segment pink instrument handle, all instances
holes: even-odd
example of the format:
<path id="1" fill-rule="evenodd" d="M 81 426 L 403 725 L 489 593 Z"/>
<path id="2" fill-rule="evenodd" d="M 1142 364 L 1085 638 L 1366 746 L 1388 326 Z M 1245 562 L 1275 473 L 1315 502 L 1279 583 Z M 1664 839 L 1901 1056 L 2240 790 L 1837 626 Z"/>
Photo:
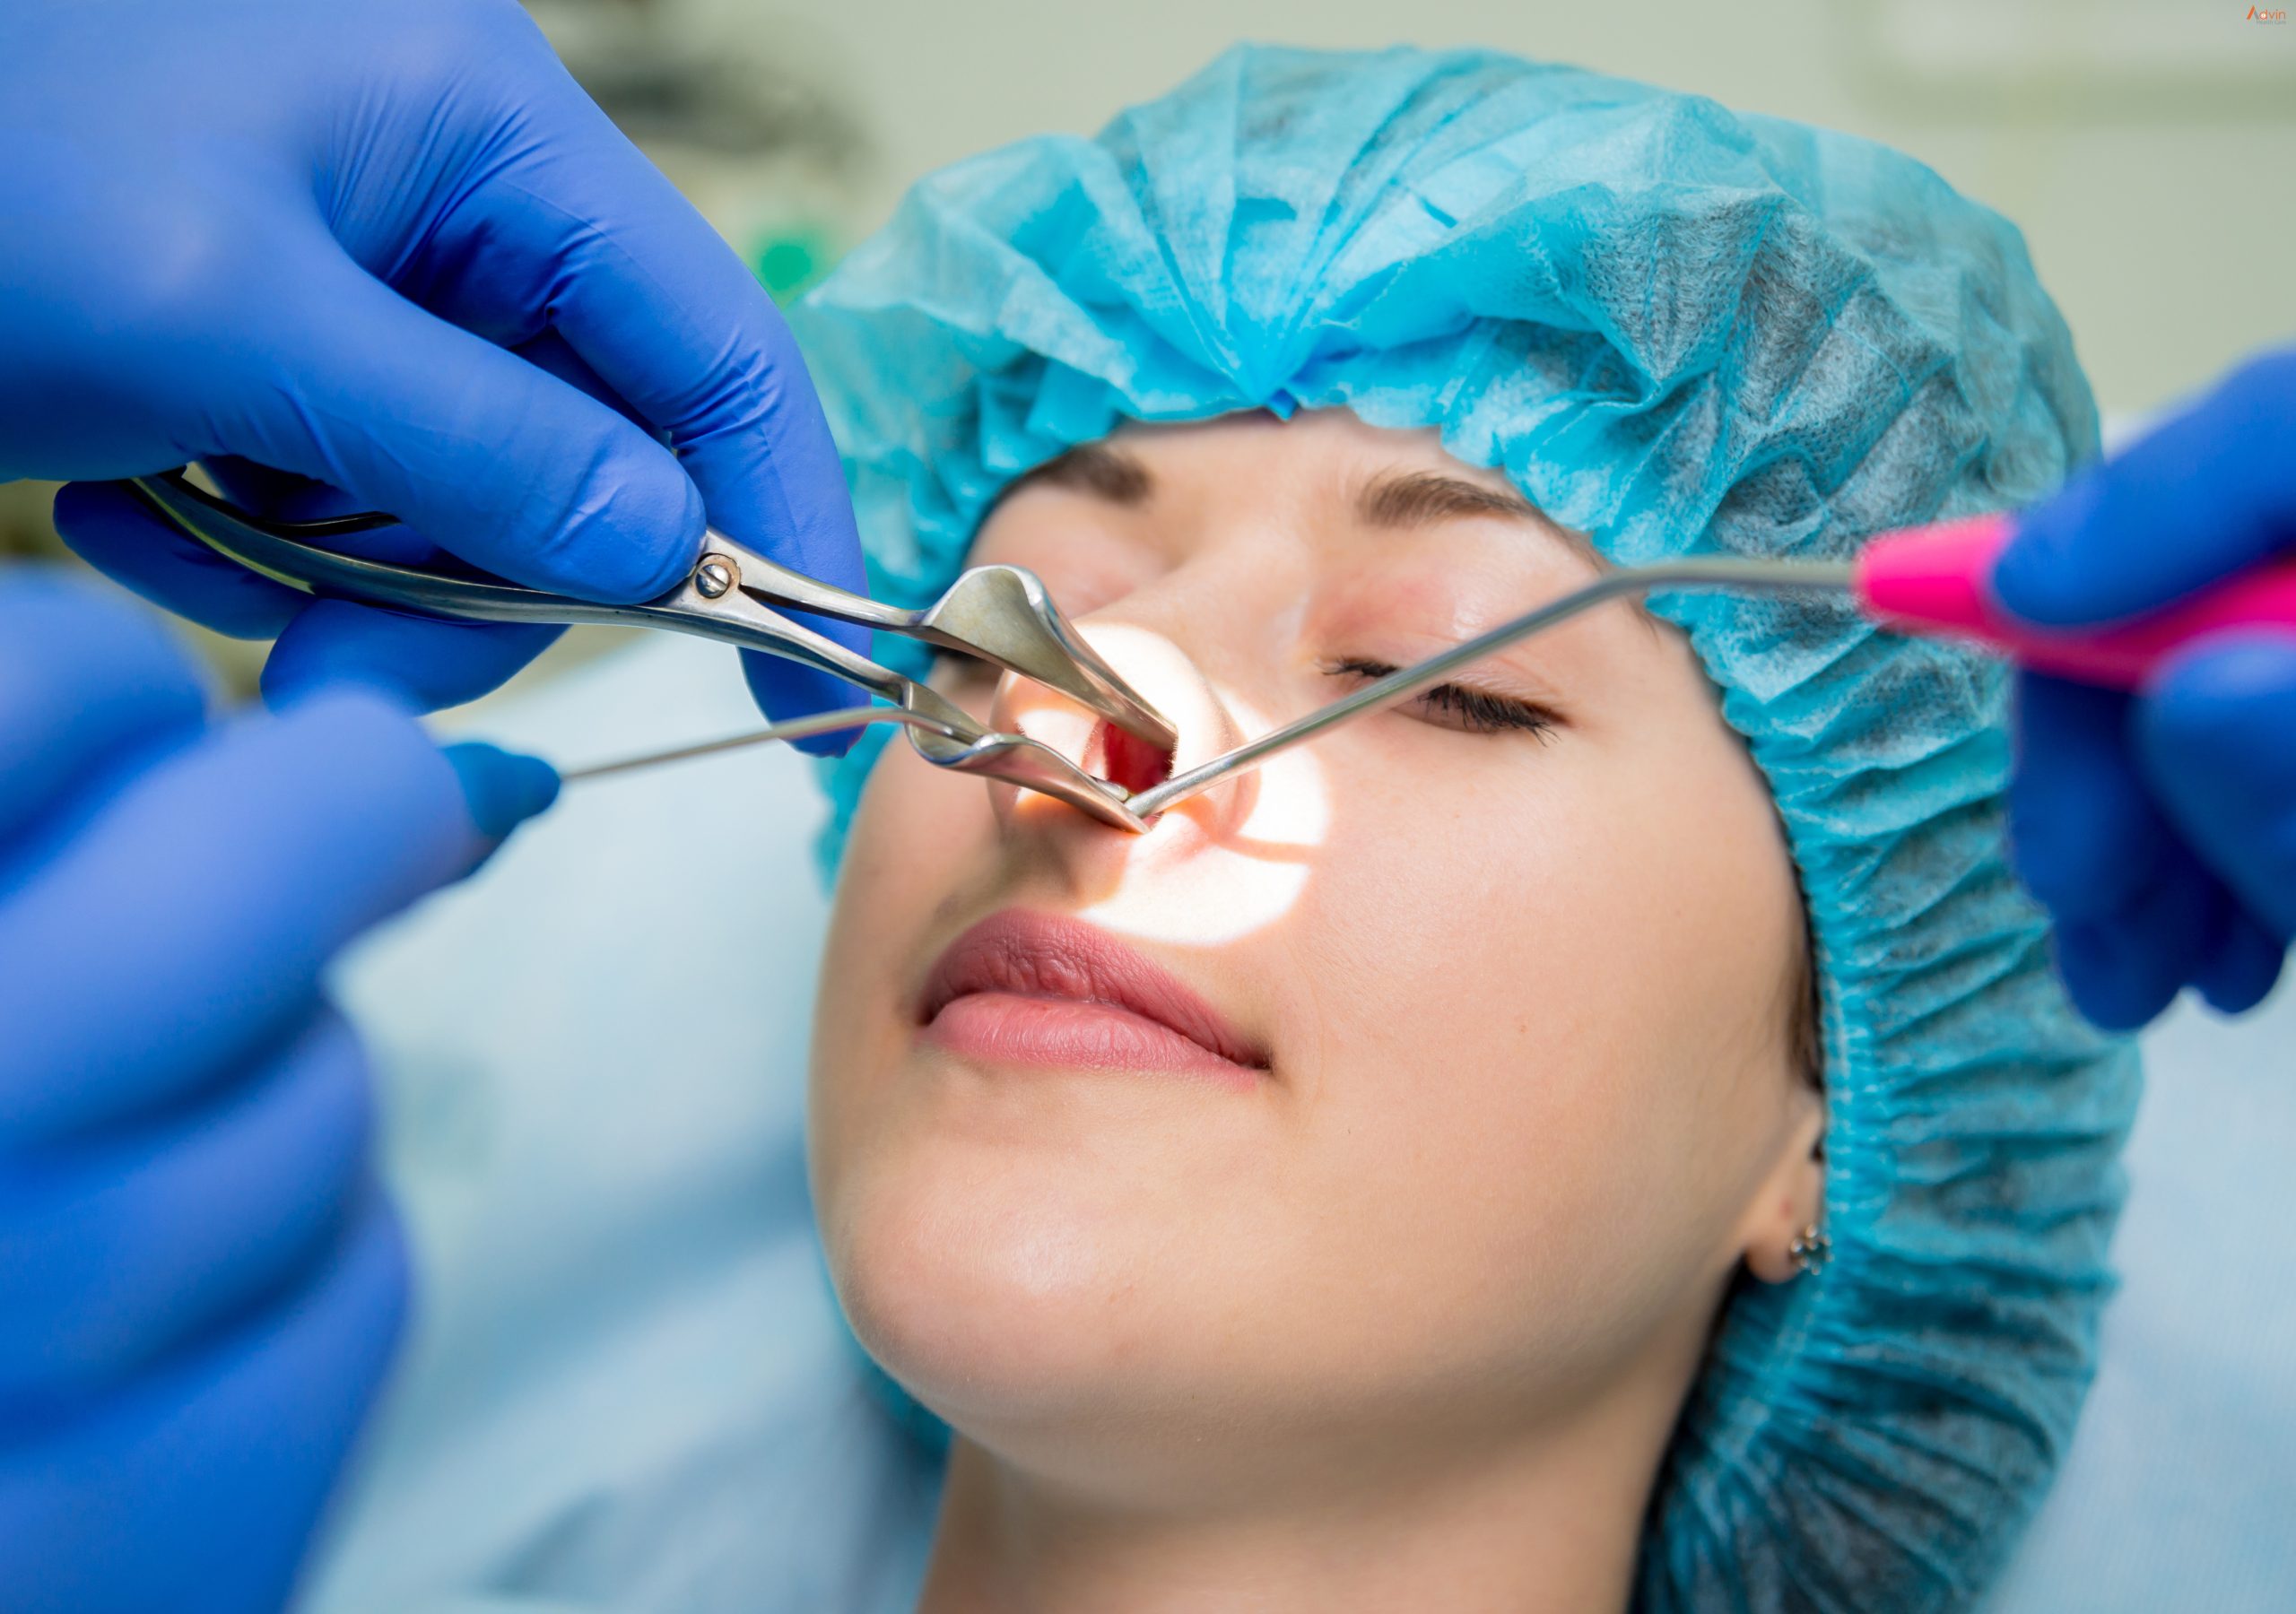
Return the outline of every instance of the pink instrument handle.
<path id="1" fill-rule="evenodd" d="M 2006 655 L 2024 666 L 2117 690 L 2137 688 L 2156 664 L 2187 644 L 2210 635 L 2241 629 L 2273 629 L 2296 637 L 2296 560 L 2274 562 L 2239 575 L 2163 610 L 2105 629 L 2050 631 L 2013 621 L 1994 604 L 1988 586 L 1993 564 L 2013 534 L 2013 517 L 2005 513 L 1877 534 L 1868 542 L 1855 563 L 1855 588 L 1862 609 L 1883 623 L 1909 632 L 1967 640 Z"/>

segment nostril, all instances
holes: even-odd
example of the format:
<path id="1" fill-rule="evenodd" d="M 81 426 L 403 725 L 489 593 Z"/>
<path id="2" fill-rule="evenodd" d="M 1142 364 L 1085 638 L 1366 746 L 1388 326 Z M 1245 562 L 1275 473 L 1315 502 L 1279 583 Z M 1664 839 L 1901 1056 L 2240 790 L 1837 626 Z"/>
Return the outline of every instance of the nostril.
<path id="1" fill-rule="evenodd" d="M 1100 754 L 1100 777 L 1135 795 L 1165 781 L 1171 776 L 1175 753 L 1133 735 L 1104 720 L 1098 726 L 1096 749 Z"/>

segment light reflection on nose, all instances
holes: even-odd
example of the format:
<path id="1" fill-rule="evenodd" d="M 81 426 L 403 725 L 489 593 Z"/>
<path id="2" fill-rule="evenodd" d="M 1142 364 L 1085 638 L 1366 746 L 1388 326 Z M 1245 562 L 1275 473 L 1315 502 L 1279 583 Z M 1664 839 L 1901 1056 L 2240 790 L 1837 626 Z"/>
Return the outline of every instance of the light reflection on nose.
<path id="1" fill-rule="evenodd" d="M 1321 843 L 1329 827 L 1329 806 L 1323 766 L 1306 748 L 1288 751 L 1163 815 L 1145 836 L 1107 830 L 1097 854 L 1118 860 L 1104 894 L 1080 916 L 1135 938 L 1180 945 L 1212 945 L 1235 939 L 1277 920 L 1296 903 L 1309 875 L 1308 851 Z M 1279 719 L 1255 707 L 1234 690 L 1211 683 L 1172 640 L 1135 623 L 1078 623 L 1095 648 L 1178 727 L 1174 771 L 1192 768 L 1276 725 Z M 1008 679 L 999 694 L 995 725 L 1027 733 L 1093 766 L 1097 761 L 1096 721 L 1089 713 L 1040 687 Z M 1075 810 L 1046 798 L 999 791 L 1000 812 L 1021 823 L 1038 812 L 1075 817 Z"/>

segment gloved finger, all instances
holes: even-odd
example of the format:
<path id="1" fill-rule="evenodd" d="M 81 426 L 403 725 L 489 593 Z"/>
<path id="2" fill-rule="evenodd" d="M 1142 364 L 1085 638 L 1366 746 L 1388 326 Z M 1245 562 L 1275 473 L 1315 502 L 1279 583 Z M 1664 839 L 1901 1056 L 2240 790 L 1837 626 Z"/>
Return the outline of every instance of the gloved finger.
<path id="1" fill-rule="evenodd" d="M 744 676 L 761 710 L 773 716 L 793 716 L 867 701 L 867 694 L 849 682 L 794 661 L 754 652 L 743 652 Z M 642 425 L 647 424 L 637 410 L 612 388 L 555 330 L 546 330 L 514 349 L 523 357 Z M 868 653 L 868 629 L 799 612 L 785 612 L 794 620 L 849 647 Z M 856 731 L 841 731 L 792 742 L 797 750 L 826 758 L 842 755 L 856 740 Z M 754 547 L 772 551 L 771 542 L 761 541 Z M 865 593 L 866 587 L 848 583 L 839 585 Z"/>
<path id="2" fill-rule="evenodd" d="M 275 718 L 240 721 L 137 778 L 0 910 L 0 1023 L 8 1028 L 8 1059 L 0 1062 L 0 1148 L 22 1148 L 121 1119 L 189 1092 L 260 1054 L 300 1021 L 326 961 L 354 934 L 470 867 L 483 850 L 451 768 L 413 720 L 374 696 L 344 690 L 316 698 Z"/>
<path id="3" fill-rule="evenodd" d="M 2195 853 L 2270 933 L 2284 941 L 2296 933 L 2296 644 L 2278 636 L 2240 633 L 2206 641 L 2171 659 L 2143 690 L 2135 728 L 2138 751 L 2149 785 Z"/>
<path id="4" fill-rule="evenodd" d="M 61 1417 L 295 1281 L 330 1250 L 352 1204 L 367 1192 L 365 1156 L 371 1124 L 366 1063 L 347 1023 L 322 1007 L 271 1063 L 199 1106 L 171 1110 L 158 1124 L 13 1159 L 0 1183 L 0 1426 Z"/>
<path id="5" fill-rule="evenodd" d="M 280 635 L 262 672 L 262 693 L 274 706 L 288 703 L 331 685 L 351 682 L 384 691 L 413 710 L 430 711 L 473 699 L 501 685 L 558 638 L 564 629 L 549 624 L 471 624 L 321 598 L 309 602 Z"/>
<path id="6" fill-rule="evenodd" d="M 364 513 L 349 493 L 332 485 L 234 455 L 210 455 L 200 463 L 227 497 L 249 510 L 280 520 L 306 521 Z M 633 406 L 617 395 L 554 331 L 546 327 L 532 339 L 508 344 L 519 358 L 609 407 L 650 434 L 651 429 Z"/>
<path id="7" fill-rule="evenodd" d="M 240 638 L 266 638 L 280 633 L 308 597 L 222 556 L 149 510 L 123 484 L 76 482 L 65 486 L 55 499 L 54 519 L 59 536 L 78 557 L 143 598 L 215 631 Z"/>
<path id="8" fill-rule="evenodd" d="M 269 383 L 268 370 L 241 379 L 233 449 L 265 464 L 317 478 L 340 488 L 361 507 L 391 512 L 420 534 L 482 568 L 530 586 L 601 601 L 637 602 L 667 591 L 692 564 L 703 527 L 702 501 L 693 483 L 665 448 L 606 406 L 489 342 L 417 308 L 352 265 L 330 243 L 297 253 L 303 268 L 272 338 L 297 353 L 300 386 L 291 392 Z"/>
<path id="9" fill-rule="evenodd" d="M 801 356 L 772 300 L 723 239 L 567 75 L 557 68 L 529 87 L 523 116 L 552 126 L 552 143 L 491 172 L 442 224 L 406 290 L 423 304 L 501 343 L 523 343 L 541 334 L 543 316 L 606 386 L 667 436 L 705 494 L 714 524 L 808 574 L 854 590 L 865 587 L 856 528 L 839 458 Z M 547 305 L 532 294 L 535 287 L 549 287 Z"/>
<path id="10" fill-rule="evenodd" d="M 2265 1001 L 2278 980 L 2285 961 L 2285 946 L 2226 894 L 2221 933 L 2196 972 L 2192 983 L 2213 1009 L 2226 1015 L 2243 1014 Z"/>
<path id="11" fill-rule="evenodd" d="M 2296 544 L 2296 482 L 2287 468 L 2296 457 L 2296 351 L 2256 359 L 2229 377 L 2211 394 L 2120 454 L 2080 473 L 2057 497 L 2022 516 L 1990 579 L 1996 600 L 2010 612 L 2039 624 L 2071 626 L 2126 617 L 2158 607 Z"/>
<path id="12" fill-rule="evenodd" d="M 2124 908 L 2160 874 L 2162 849 L 2171 837 L 2129 752 L 2126 732 L 2130 704 L 2127 696 L 2029 672 L 2017 680 L 2013 714 L 2014 767 L 2007 798 L 2011 860 L 2022 883 L 2060 921 L 2100 917 Z"/>
<path id="13" fill-rule="evenodd" d="M 309 1286 L 200 1349 L 169 1363 L 91 1416 L 0 1448 L 0 1576 L 13 1610 L 91 1613 L 191 1607 L 217 1610 L 274 1610 L 286 1606 L 303 1550 L 388 1364 L 404 1323 L 409 1280 L 404 1237 L 380 1197 L 371 1195 Z M 88 1588 L 100 1587 L 107 1601 L 91 1601 Z"/>
<path id="14" fill-rule="evenodd" d="M 2205 879 L 2166 879 L 2142 891 L 2120 910 L 2099 917 L 2059 922 L 2053 933 L 2058 972 L 2076 1008 L 2093 1023 L 2109 1031 L 2133 1031 L 2144 1026 L 2170 1006 L 2184 985 L 2200 976 L 2208 950 L 2220 931 L 2222 897 Z"/>
<path id="15" fill-rule="evenodd" d="M 606 405 L 667 446 L 666 433 L 659 432 L 634 404 L 616 392 L 582 357 L 557 329 L 546 326 L 534 335 L 510 347 L 520 358 Z"/>
<path id="16" fill-rule="evenodd" d="M 563 629 L 543 625 L 463 623 L 337 602 L 323 602 L 276 632 L 280 639 L 264 670 L 263 690 L 274 701 L 291 700 L 334 681 L 353 681 L 388 691 L 417 710 L 435 710 L 475 699 L 500 686 L 556 639 Z M 360 500 L 341 489 L 234 456 L 211 456 L 202 463 L 227 496 L 248 509 L 278 520 L 309 521 L 363 513 Z M 436 558 L 439 548 L 403 523 L 330 537 L 327 547 L 359 556 L 400 563 L 422 563 Z M 520 350 L 520 357 L 628 415 L 562 343 L 549 334 Z"/>
<path id="17" fill-rule="evenodd" d="M 509 343 L 538 336 L 541 308 L 530 288 L 551 287 L 547 320 L 613 393 L 665 435 L 703 494 L 714 525 L 805 574 L 857 592 L 866 590 L 856 524 L 838 453 L 801 354 L 774 304 L 726 244 L 560 69 L 531 87 L 522 116 L 550 123 L 555 138 L 527 161 L 502 165 L 455 209 L 407 283 L 410 294 L 458 323 Z M 857 650 L 866 646 L 865 631 L 839 624 L 823 629 Z"/>
<path id="18" fill-rule="evenodd" d="M 335 486 L 234 455 L 208 455 L 199 463 L 228 499 L 248 510 L 269 518 L 291 521 L 310 521 L 368 513 L 351 494 Z M 600 402 L 652 435 L 650 428 L 627 402 L 619 398 L 553 330 L 544 329 L 539 335 L 512 346 L 511 351 L 529 363 Z M 367 534 L 347 535 L 342 545 L 347 551 L 391 560 L 417 560 L 436 553 L 438 548 L 401 525 L 372 531 L 393 535 L 388 548 L 369 546 L 374 542 Z"/>
<path id="19" fill-rule="evenodd" d="M 57 800 L 142 750 L 194 736 L 205 725 L 206 690 L 187 655 L 150 613 L 57 571 L 28 568 L 0 577 L 0 842 L 10 838 L 52 808 Z"/>
<path id="20" fill-rule="evenodd" d="M 2057 972 L 2074 1006 L 2088 1021 L 2106 1030 L 2125 1031 L 2141 1028 L 2170 1002 L 2181 983 L 2160 989 L 2160 973 L 2143 947 L 2143 941 L 2108 921 L 2059 921 L 2050 934 Z"/>
<path id="21" fill-rule="evenodd" d="M 484 742 L 468 742 L 445 747 L 442 753 L 455 771 L 475 828 L 483 837 L 498 843 L 522 823 L 545 811 L 557 800 L 563 782 L 556 770 L 540 759 L 504 751 Z"/>

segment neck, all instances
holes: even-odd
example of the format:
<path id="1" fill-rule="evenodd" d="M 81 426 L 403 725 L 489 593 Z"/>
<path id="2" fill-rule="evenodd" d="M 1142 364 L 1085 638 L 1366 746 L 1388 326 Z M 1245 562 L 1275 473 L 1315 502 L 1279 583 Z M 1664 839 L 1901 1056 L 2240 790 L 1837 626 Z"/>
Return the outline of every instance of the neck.
<path id="1" fill-rule="evenodd" d="M 1580 1409 L 1570 1423 L 1449 1462 L 1332 1464 L 1344 1479 L 1330 1484 L 1254 1488 L 1249 1501 L 1214 1481 L 1219 1503 L 1117 1501 L 1047 1479 L 961 1436 L 954 1445 L 920 1614 L 1018 1610 L 1137 1614 L 1251 1608 L 1261 1612 L 1506 1608 L 1519 1614 L 1625 1609 L 1645 1505 L 1682 1394 L 1680 1379 L 1664 1394 L 1623 1393 Z"/>

